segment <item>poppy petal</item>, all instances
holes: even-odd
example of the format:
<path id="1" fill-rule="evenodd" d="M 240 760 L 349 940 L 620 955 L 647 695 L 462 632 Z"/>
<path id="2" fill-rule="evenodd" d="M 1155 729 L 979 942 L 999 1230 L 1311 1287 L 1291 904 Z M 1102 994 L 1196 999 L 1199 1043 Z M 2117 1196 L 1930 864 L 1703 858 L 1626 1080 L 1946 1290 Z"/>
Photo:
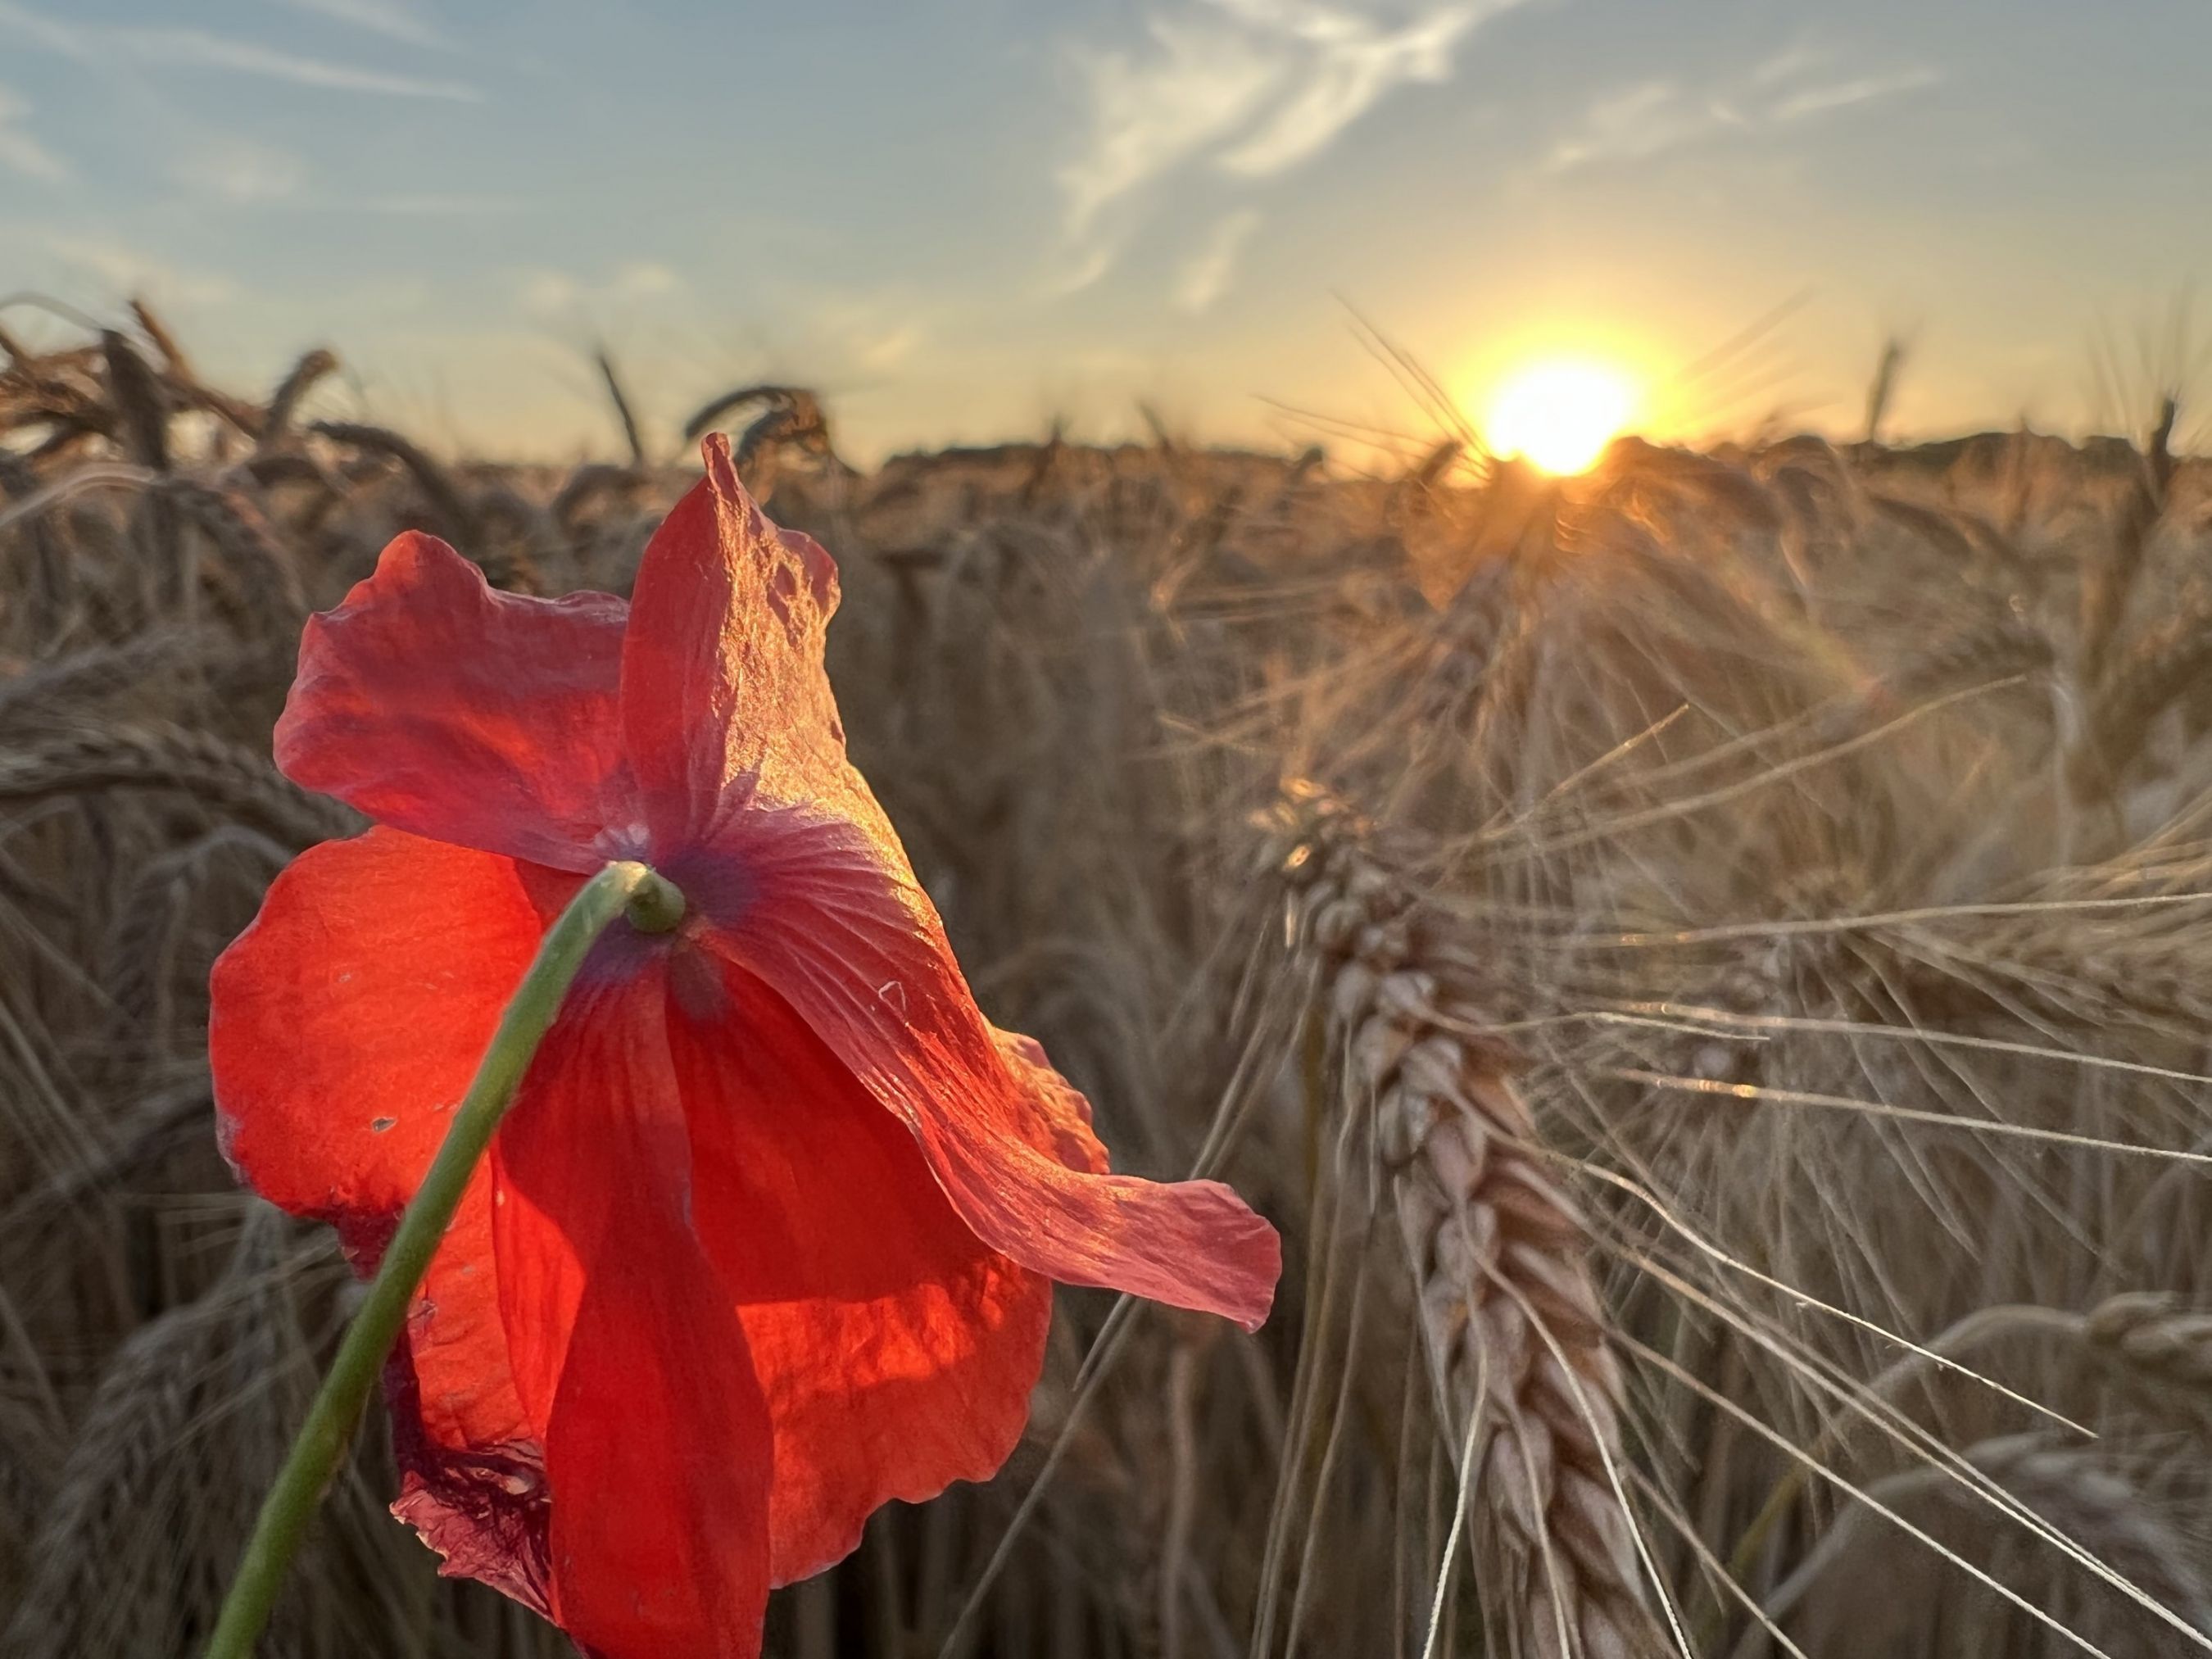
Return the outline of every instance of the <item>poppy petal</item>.
<path id="1" fill-rule="evenodd" d="M 988 1480 L 1018 1443 L 1042 1365 L 1052 1304 L 1051 1282 L 985 1246 L 946 1201 L 913 1140 L 781 997 L 748 972 L 693 953 L 672 963 L 669 1034 L 690 1129 L 696 1231 L 740 1314 L 775 1426 L 774 1483 L 770 1497 L 771 1576 L 778 1584 L 808 1577 L 851 1553 L 870 1514 L 887 1500 L 925 1501 L 957 1480 Z"/>
<path id="2" fill-rule="evenodd" d="M 726 437 L 714 434 L 702 445 L 708 475 L 671 512 L 649 542 L 638 568 L 622 666 L 623 715 L 630 757 L 656 846 L 695 845 L 711 838 L 725 815 L 757 799 L 767 805 L 820 799 L 842 811 L 857 807 L 866 791 L 844 764 L 844 737 L 823 663 L 824 629 L 839 600 L 835 561 L 809 537 L 778 529 L 763 516 L 738 479 Z"/>
<path id="3" fill-rule="evenodd" d="M 276 878 L 254 921 L 223 953 L 211 971 L 210 1052 L 219 1128 L 224 1151 L 242 1180 L 289 1212 L 336 1223 L 349 1249 L 378 1252 L 433 1158 L 507 1002 L 534 957 L 544 924 L 514 860 L 378 826 L 356 838 L 311 847 Z"/>
<path id="4" fill-rule="evenodd" d="M 278 768 L 301 786 L 335 796 L 377 820 L 424 836 L 580 872 L 637 852 L 636 809 L 623 756 L 617 702 L 626 606 L 612 595 L 586 592 L 551 600 L 492 591 L 479 568 L 438 538 L 409 532 L 386 546 L 374 571 L 336 608 L 310 618 L 302 637 L 297 675 L 274 735 Z"/>
<path id="5" fill-rule="evenodd" d="M 950 1201 L 985 1243 L 1055 1280 L 1121 1290 L 1178 1306 L 1224 1314 L 1254 1329 L 1267 1317 L 1281 1263 L 1277 1234 L 1226 1187 L 1206 1181 L 1166 1185 L 1068 1167 L 1059 1150 L 1065 1103 L 1030 1067 L 1014 1065 L 975 1004 L 934 910 L 889 832 L 808 811 L 747 811 L 714 850 L 740 877 L 709 898 L 702 937 L 776 990 L 873 1096 L 908 1127 Z"/>
<path id="6" fill-rule="evenodd" d="M 358 1271 L 368 1274 L 433 1157 L 508 1000 L 535 953 L 544 925 L 512 860 L 377 827 L 359 838 L 313 847 L 276 878 L 255 921 L 221 957 L 211 975 L 210 1060 L 222 1145 L 242 1179 L 286 1211 L 335 1223 Z M 489 1174 L 479 1173 L 431 1265 L 384 1376 L 403 1480 L 396 1511 L 447 1559 L 443 1571 L 485 1580 L 541 1613 L 545 1611 L 538 1456 L 509 1376 L 489 1245 Z"/>
<path id="7" fill-rule="evenodd" d="M 500 1305 L 491 1230 L 492 1185 L 489 1167 L 480 1165 L 424 1278 L 383 1378 L 402 1486 L 392 1510 L 441 1557 L 441 1574 L 483 1581 L 544 1617 L 551 1617 L 547 1571 L 548 1510 L 542 1452 L 514 1391 Z"/>
<path id="8" fill-rule="evenodd" d="M 1022 1138 L 1052 1154 L 1071 1170 L 1091 1174 L 1106 1174 L 1110 1168 L 1108 1152 L 1095 1133 L 1089 1100 L 1052 1066 L 1041 1043 L 1025 1035 L 993 1029 L 991 1036 L 1018 1085 L 1017 1092 L 1025 1115 Z"/>
<path id="9" fill-rule="evenodd" d="M 609 1659 L 720 1659 L 757 1655 L 769 1582 L 769 1498 L 772 1451 L 768 1413 L 736 1311 L 693 1231 L 690 1152 L 665 1021 L 665 949 L 618 929 L 603 939 L 544 1043 L 495 1141 L 493 1224 L 502 1311 L 518 1394 L 545 1455 L 552 1615 L 580 1645 Z"/>

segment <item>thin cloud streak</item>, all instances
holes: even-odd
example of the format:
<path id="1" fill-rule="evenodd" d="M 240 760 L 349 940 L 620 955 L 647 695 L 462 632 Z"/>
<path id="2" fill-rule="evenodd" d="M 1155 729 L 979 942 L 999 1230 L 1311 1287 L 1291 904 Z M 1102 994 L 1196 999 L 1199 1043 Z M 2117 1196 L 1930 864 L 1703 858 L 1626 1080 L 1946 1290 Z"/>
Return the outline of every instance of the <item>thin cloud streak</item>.
<path id="1" fill-rule="evenodd" d="M 667 265 L 648 261 L 632 261 L 619 266 L 604 283 L 590 283 L 561 270 L 533 270 L 520 273 L 516 296 L 520 310 L 544 321 L 591 314 L 611 306 L 629 306 L 660 299 L 682 292 L 687 285 L 682 277 Z"/>
<path id="2" fill-rule="evenodd" d="M 1832 53 L 1803 41 L 1784 49 L 1756 67 L 1749 78 L 1753 86 L 1764 87 L 1793 79 L 1832 59 Z"/>
<path id="3" fill-rule="evenodd" d="M 310 88 L 398 97 L 467 102 L 482 101 L 482 91 L 464 82 L 417 78 L 295 53 L 196 28 L 76 24 L 0 0 L 0 26 L 52 52 L 93 66 L 117 55 L 157 65 L 225 70 Z"/>
<path id="4" fill-rule="evenodd" d="M 98 56 L 88 30 L 27 9 L 7 0 L 0 0 L 0 25 L 10 28 L 43 49 L 82 62 L 94 62 Z"/>
<path id="5" fill-rule="evenodd" d="M 237 204 L 273 203 L 296 197 L 307 179 L 308 169 L 299 156 L 239 139 L 222 137 L 191 149 L 171 167 L 171 177 L 193 193 Z"/>
<path id="6" fill-rule="evenodd" d="M 472 217 L 521 213 L 531 210 L 534 204 L 520 198 L 507 196 L 434 192 L 376 196 L 356 200 L 337 201 L 326 204 L 336 210 L 429 217 Z"/>
<path id="7" fill-rule="evenodd" d="M 70 169 L 61 158 L 41 143 L 21 125 L 32 112 L 29 103 L 5 86 L 0 86 L 0 167 L 38 183 L 62 183 L 70 178 Z"/>
<path id="8" fill-rule="evenodd" d="M 1185 264 L 1176 286 L 1175 300 L 1180 308 L 1194 314 L 1206 311 L 1229 289 L 1242 251 L 1261 221 L 1256 210 L 1246 209 L 1231 213 L 1220 221 L 1194 256 Z"/>
<path id="9" fill-rule="evenodd" d="M 120 47 L 149 62 L 179 66 L 227 70 L 314 88 L 402 97 L 470 102 L 481 101 L 482 92 L 465 83 L 396 75 L 294 54 L 192 28 L 115 28 L 104 32 Z"/>
<path id="10" fill-rule="evenodd" d="M 1940 84 L 1941 72 L 1923 65 L 1790 90 L 1784 84 L 1825 61 L 1826 55 L 1795 48 L 1757 68 L 1735 88 L 1693 95 L 1673 81 L 1650 81 L 1599 99 L 1587 109 L 1578 130 L 1556 144 L 1544 164 L 1547 171 L 1562 173 L 1595 164 L 1638 161 L 1727 134 L 1754 135 Z"/>
<path id="11" fill-rule="evenodd" d="M 1747 130 L 1753 123 L 1729 105 L 1717 100 L 1695 101 L 1672 82 L 1654 80 L 1596 101 L 1586 114 L 1581 132 L 1555 147 L 1547 164 L 1550 171 L 1564 172 L 1598 162 L 1642 161 L 1727 130 Z"/>
<path id="12" fill-rule="evenodd" d="M 1801 91 L 1778 101 L 1770 114 L 1778 122 L 1791 122 L 1935 86 L 1942 82 L 1942 75 L 1923 65 L 1882 76 L 1870 76 Z"/>
<path id="13" fill-rule="evenodd" d="M 284 8 L 356 27 L 404 44 L 432 50 L 446 50 L 450 44 L 440 32 L 412 9 L 392 0 L 272 0 Z"/>
<path id="14" fill-rule="evenodd" d="M 27 238 L 74 280 L 88 279 L 118 295 L 148 291 L 156 298 L 191 305 L 219 304 L 238 297 L 238 283 L 222 274 L 179 267 L 133 246 L 102 237 L 59 230 L 33 231 Z"/>

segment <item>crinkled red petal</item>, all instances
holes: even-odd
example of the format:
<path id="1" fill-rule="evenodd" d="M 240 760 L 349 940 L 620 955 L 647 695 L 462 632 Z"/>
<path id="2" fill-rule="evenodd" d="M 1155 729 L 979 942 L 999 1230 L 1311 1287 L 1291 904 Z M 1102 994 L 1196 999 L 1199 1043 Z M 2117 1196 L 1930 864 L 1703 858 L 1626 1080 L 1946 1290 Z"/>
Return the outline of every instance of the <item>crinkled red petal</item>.
<path id="1" fill-rule="evenodd" d="M 690 1144 L 666 1030 L 665 948 L 617 929 L 602 940 L 538 1054 L 494 1144 L 494 1226 L 502 1315 L 518 1395 L 543 1447 L 550 1515 L 550 1589 L 554 1619 L 581 1645 L 605 1659 L 749 1659 L 758 1654 L 769 1578 L 769 1418 L 735 1307 L 695 1232 Z"/>
<path id="2" fill-rule="evenodd" d="M 693 953 L 672 963 L 671 1042 L 690 1126 L 696 1231 L 738 1309 L 775 1426 L 771 1574 L 779 1584 L 809 1576 L 850 1553 L 869 1515 L 887 1499 L 928 1499 L 954 1480 L 988 1479 L 1019 1441 L 1042 1364 L 1051 1311 L 1051 1282 L 983 1245 L 946 1200 L 910 1137 L 779 996 L 748 973 Z"/>
<path id="3" fill-rule="evenodd" d="M 520 870 L 509 860 L 379 828 L 356 839 L 311 848 L 276 879 L 253 925 L 219 958 L 211 978 L 210 1056 L 224 1147 L 244 1180 L 283 1209 L 335 1223 L 359 1270 L 369 1273 L 419 1182 L 542 935 L 541 911 L 526 888 L 570 880 Z M 542 1613 L 547 1610 L 540 1455 L 511 1382 L 491 1251 L 489 1172 L 480 1172 L 432 1263 L 385 1376 L 403 1483 L 396 1510 L 447 1558 L 444 1571 L 484 1580 Z"/>
<path id="4" fill-rule="evenodd" d="M 937 916 L 896 845 L 855 823 L 789 809 L 749 812 L 738 817 L 715 851 L 742 874 L 707 920 L 714 945 L 779 993 L 872 1096 L 905 1122 L 951 1202 L 985 1243 L 1055 1280 L 1122 1290 L 1171 1304 L 1223 1314 L 1253 1329 L 1266 1318 L 1281 1264 L 1277 1234 L 1226 1187 L 1208 1181 L 1164 1184 L 1093 1172 L 1065 1156 L 1063 1084 L 1010 1055 L 974 1003 Z"/>
<path id="5" fill-rule="evenodd" d="M 1091 1174 L 1106 1174 L 1110 1168 L 1108 1152 L 1094 1133 L 1092 1113 L 1087 1098 L 1053 1066 L 1042 1046 L 1031 1036 L 992 1028 L 993 1039 L 1018 1086 L 1022 1139 L 1052 1155 L 1071 1170 Z"/>
<path id="6" fill-rule="evenodd" d="M 374 571 L 336 608 L 310 618 L 303 635 L 297 674 L 274 738 L 278 767 L 301 786 L 337 797 L 378 821 L 423 836 L 574 871 L 589 872 L 612 856 L 634 856 L 641 844 L 617 708 L 626 606 L 612 595 L 585 592 L 550 600 L 491 591 L 478 568 L 436 538 L 409 532 L 386 548 Z"/>
<path id="7" fill-rule="evenodd" d="M 714 434 L 702 446 L 708 474 L 671 512 L 646 547 L 635 584 L 622 666 L 623 715 L 630 760 L 658 848 L 701 844 L 744 805 L 814 800 L 843 812 L 870 799 L 844 763 L 843 734 L 823 663 L 824 629 L 839 600 L 835 561 L 810 538 L 772 526 L 738 482 L 726 438 Z"/>

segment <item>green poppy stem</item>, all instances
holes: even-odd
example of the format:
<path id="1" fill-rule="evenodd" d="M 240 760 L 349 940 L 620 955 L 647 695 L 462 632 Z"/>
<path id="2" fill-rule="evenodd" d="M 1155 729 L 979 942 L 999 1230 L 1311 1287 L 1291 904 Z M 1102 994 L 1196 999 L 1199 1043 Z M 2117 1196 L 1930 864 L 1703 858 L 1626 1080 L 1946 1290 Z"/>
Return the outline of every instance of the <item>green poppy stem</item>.
<path id="1" fill-rule="evenodd" d="M 641 932 L 669 932 L 682 920 L 685 902 L 677 889 L 641 862 L 612 862 L 584 884 L 544 936 L 533 962 L 512 997 L 441 1146 L 384 1254 L 381 1264 L 262 1508 L 206 1650 L 207 1659 L 250 1659 L 311 1518 L 334 1477 L 416 1292 L 477 1168 L 595 939 L 624 914 Z"/>

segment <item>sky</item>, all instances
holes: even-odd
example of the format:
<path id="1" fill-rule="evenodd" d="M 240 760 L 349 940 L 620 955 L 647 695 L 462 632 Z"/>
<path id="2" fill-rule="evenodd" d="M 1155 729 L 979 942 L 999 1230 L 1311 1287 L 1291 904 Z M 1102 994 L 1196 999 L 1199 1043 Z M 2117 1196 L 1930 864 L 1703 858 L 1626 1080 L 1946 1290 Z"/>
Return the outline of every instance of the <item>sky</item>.
<path id="1" fill-rule="evenodd" d="M 1039 435 L 1055 418 L 1091 438 L 1136 428 L 1141 404 L 1192 439 L 1283 447 L 1372 428 L 1421 435 L 1435 420 L 1375 344 L 1387 337 L 1474 410 L 1519 366 L 1561 356 L 1619 365 L 1639 386 L 1637 422 L 1663 440 L 1750 430 L 1764 420 L 1854 435 L 1885 340 L 1906 342 L 1893 427 L 1916 436 L 2029 422 L 2059 431 L 2127 424 L 2157 380 L 2189 366 L 2191 284 L 2212 269 L 2212 8 L 2197 0 L 867 0 L 758 5 L 567 0 L 0 0 L 0 296 L 31 289 L 104 316 L 142 292 L 167 316 L 210 380 L 250 391 L 316 344 L 340 353 L 347 406 L 487 456 L 607 453 L 617 441 L 591 353 L 610 349 L 662 444 L 708 395 L 752 380 L 797 380 L 823 393 L 848 454 Z"/>

